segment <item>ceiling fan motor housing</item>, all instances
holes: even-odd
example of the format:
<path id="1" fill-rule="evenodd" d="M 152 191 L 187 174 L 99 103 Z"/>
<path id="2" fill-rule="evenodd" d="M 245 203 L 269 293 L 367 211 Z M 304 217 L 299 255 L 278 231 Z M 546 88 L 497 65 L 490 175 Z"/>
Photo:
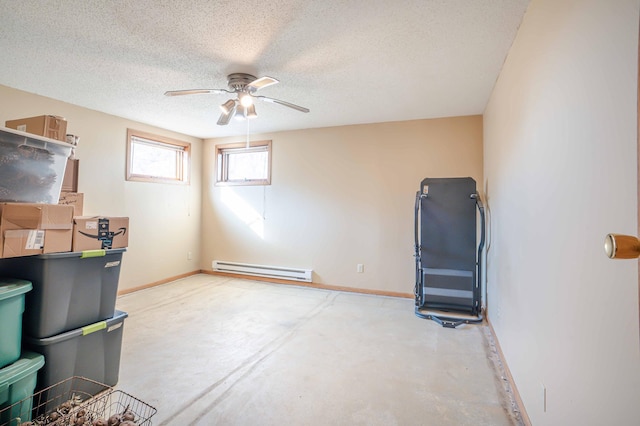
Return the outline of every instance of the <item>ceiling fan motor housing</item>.
<path id="1" fill-rule="evenodd" d="M 251 90 L 251 88 L 247 89 L 247 86 L 251 83 L 256 80 L 256 77 L 252 75 L 244 73 L 233 73 L 228 75 L 228 86 L 231 91 L 236 92 L 246 92 L 250 93 L 255 92 L 256 89 Z"/>

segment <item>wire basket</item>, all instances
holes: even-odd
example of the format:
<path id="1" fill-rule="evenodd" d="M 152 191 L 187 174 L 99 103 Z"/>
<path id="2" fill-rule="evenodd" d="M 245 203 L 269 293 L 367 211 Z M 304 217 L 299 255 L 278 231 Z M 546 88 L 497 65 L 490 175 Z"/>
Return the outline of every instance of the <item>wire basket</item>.
<path id="1" fill-rule="evenodd" d="M 152 426 L 150 418 L 157 412 L 155 408 L 132 396 L 120 390 L 115 390 L 104 384 L 82 377 L 74 376 L 42 390 L 10 406 L 0 410 L 0 426 L 92 426 L 94 420 L 101 419 L 107 420 L 114 415 L 121 416 L 128 411 L 133 417 L 134 423 L 138 426 Z M 84 417 L 84 421 L 78 419 Z"/>

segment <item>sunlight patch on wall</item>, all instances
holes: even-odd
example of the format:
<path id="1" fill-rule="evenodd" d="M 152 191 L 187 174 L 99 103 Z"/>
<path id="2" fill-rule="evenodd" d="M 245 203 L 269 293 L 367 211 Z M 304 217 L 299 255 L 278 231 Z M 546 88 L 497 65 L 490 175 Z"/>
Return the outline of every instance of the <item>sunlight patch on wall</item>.
<path id="1" fill-rule="evenodd" d="M 234 215 L 244 223 L 259 237 L 264 240 L 264 217 L 259 213 L 245 200 L 241 197 L 230 187 L 222 187 L 220 191 L 220 198 L 224 205 L 227 206 Z"/>

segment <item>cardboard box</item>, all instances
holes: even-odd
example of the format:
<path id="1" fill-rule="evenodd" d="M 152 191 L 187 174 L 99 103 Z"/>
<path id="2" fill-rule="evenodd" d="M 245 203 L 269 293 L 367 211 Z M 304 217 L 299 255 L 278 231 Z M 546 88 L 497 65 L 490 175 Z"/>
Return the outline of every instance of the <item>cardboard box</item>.
<path id="1" fill-rule="evenodd" d="M 75 192 L 61 192 L 58 204 L 63 205 L 70 205 L 74 207 L 73 216 L 83 216 L 83 204 L 84 194 Z"/>
<path id="2" fill-rule="evenodd" d="M 70 251 L 72 246 L 73 224 L 73 207 L 64 205 L 25 203 L 0 203 L 0 241 L 1 257 L 4 258 Z"/>
<path id="3" fill-rule="evenodd" d="M 78 192 L 78 181 L 79 159 L 67 159 L 67 162 L 65 170 L 64 177 L 62 183 L 61 191 L 68 192 Z"/>
<path id="4" fill-rule="evenodd" d="M 54 139 L 66 142 L 66 134 L 67 122 L 63 117 L 51 115 L 44 115 L 42 116 L 32 117 L 6 121 L 4 126 L 14 129 L 25 132 L 43 136 Z"/>
<path id="5" fill-rule="evenodd" d="M 73 240 L 72 249 L 74 252 L 78 251 L 121 248 L 126 248 L 128 245 L 128 239 L 129 217 L 73 217 Z"/>

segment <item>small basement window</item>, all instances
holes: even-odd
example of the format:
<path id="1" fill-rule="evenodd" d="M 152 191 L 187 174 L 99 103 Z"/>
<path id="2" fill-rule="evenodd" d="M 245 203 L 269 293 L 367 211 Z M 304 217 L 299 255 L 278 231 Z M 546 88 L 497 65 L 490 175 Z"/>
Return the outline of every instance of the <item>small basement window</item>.
<path id="1" fill-rule="evenodd" d="M 126 180 L 131 181 L 138 181 L 162 183 L 172 183 L 189 184 L 190 143 L 180 141 L 131 129 L 127 129 L 127 161 Z"/>
<path id="2" fill-rule="evenodd" d="M 216 184 L 223 185 L 270 185 L 271 171 L 271 141 L 258 141 L 249 143 L 249 147 L 244 143 L 240 143 L 216 145 L 216 167 L 217 173 Z"/>

